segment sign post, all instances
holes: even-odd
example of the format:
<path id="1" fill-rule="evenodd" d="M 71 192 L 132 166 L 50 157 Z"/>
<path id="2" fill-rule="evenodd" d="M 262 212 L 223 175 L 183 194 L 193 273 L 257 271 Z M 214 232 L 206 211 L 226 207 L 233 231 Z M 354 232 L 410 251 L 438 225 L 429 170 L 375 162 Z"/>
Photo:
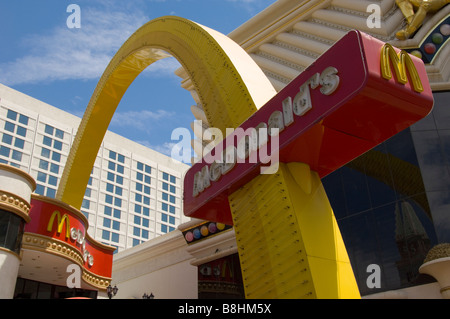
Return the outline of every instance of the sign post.
<path id="1" fill-rule="evenodd" d="M 433 100 L 424 65 L 421 61 L 374 38 L 357 31 L 351 31 L 254 114 L 187 172 L 184 183 L 184 209 L 187 216 L 234 225 L 246 298 L 360 298 L 359 292 L 350 262 L 336 220 L 320 179 L 426 116 L 432 110 Z"/>

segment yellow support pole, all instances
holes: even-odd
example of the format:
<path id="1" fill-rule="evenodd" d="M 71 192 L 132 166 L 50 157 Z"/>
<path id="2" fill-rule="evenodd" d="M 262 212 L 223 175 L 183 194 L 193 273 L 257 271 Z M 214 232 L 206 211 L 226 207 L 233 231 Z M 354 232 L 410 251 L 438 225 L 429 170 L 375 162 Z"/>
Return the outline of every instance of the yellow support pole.
<path id="1" fill-rule="evenodd" d="M 318 174 L 311 171 L 307 164 L 299 163 L 281 163 L 277 174 L 259 176 L 231 195 L 229 201 L 233 217 L 246 297 L 250 299 L 265 299 L 280 298 L 287 299 L 310 298 L 331 299 L 342 298 L 346 299 L 360 298 L 359 292 L 350 262 L 333 212 Z"/>
<path id="2" fill-rule="evenodd" d="M 233 194 L 229 199 L 235 224 L 236 233 L 247 298 L 357 298 L 359 294 L 348 257 L 332 211 L 318 175 L 310 170 L 304 163 L 281 164 L 278 173 L 273 175 L 261 175 Z M 94 92 L 81 122 L 58 188 L 57 199 L 77 208 L 81 207 L 85 189 L 97 154 L 110 121 L 123 95 L 133 81 L 147 66 L 160 59 L 173 55 L 179 60 L 190 76 L 199 96 L 210 126 L 219 128 L 223 132 L 229 127 L 237 127 L 270 99 L 276 92 L 257 65 L 243 49 L 226 37 L 212 30 L 178 17 L 163 17 L 151 21 L 135 32 L 122 46 L 107 67 Z"/>

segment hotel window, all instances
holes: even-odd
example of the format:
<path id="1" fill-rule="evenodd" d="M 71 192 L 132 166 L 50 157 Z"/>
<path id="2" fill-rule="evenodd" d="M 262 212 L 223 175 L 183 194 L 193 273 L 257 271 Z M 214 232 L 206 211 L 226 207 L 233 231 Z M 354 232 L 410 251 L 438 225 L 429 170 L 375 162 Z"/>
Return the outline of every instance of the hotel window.
<path id="1" fill-rule="evenodd" d="M 110 231 L 104 230 L 102 232 L 102 239 L 109 240 L 110 238 Z"/>
<path id="2" fill-rule="evenodd" d="M 142 174 L 144 173 L 137 172 L 136 177 L 137 180 L 143 182 L 147 184 L 151 184 L 151 177 L 148 175 Z"/>
<path id="3" fill-rule="evenodd" d="M 142 207 L 141 205 L 135 204 L 134 212 L 137 213 L 141 214 L 140 213 L 142 212 Z"/>
<path id="4" fill-rule="evenodd" d="M 124 167 L 121 163 L 125 162 L 125 157 L 122 155 L 110 150 L 109 153 L 109 159 L 107 166 L 108 171 L 107 174 L 107 178 L 105 199 L 105 203 L 112 206 L 105 205 L 104 214 L 108 216 L 112 216 L 118 219 L 122 218 L 121 217 L 121 211 L 120 209 L 122 206 L 123 185 L 124 181 L 123 177 L 117 173 L 124 174 Z M 120 223 L 117 221 L 113 221 L 113 230 L 120 230 Z M 112 232 L 111 239 L 116 236 Z M 121 162 L 116 164 L 116 160 L 117 161 Z"/>
<path id="5" fill-rule="evenodd" d="M 172 231 L 176 229 L 173 227 L 162 224 L 161 225 L 160 229 L 162 233 L 167 233 Z"/>
<path id="6" fill-rule="evenodd" d="M 47 157 L 45 158 L 50 158 L 50 153 L 52 160 L 57 162 L 61 162 L 61 153 L 57 152 L 58 151 L 63 151 L 63 144 L 62 140 L 64 139 L 64 132 L 51 126 L 46 123 L 44 131 L 46 133 L 43 137 L 42 143 L 47 147 L 43 147 L 43 151 L 41 155 Z M 53 149 L 57 151 L 50 152 Z"/>
<path id="7" fill-rule="evenodd" d="M 119 233 L 117 233 L 110 230 L 120 231 L 120 222 L 118 221 L 107 218 L 103 218 L 103 227 L 107 228 L 109 229 L 103 229 L 102 232 L 102 239 L 107 240 L 118 243 L 119 241 Z"/>
<path id="8" fill-rule="evenodd" d="M 168 212 L 174 214 L 175 214 L 176 209 L 175 206 L 170 205 L 166 203 L 161 203 L 161 208 L 163 211 Z"/>
<path id="9" fill-rule="evenodd" d="M 121 210 L 119 209 L 114 208 L 114 210 L 112 207 L 105 205 L 104 208 L 104 214 L 108 216 L 111 216 L 115 218 L 120 219 L 121 217 Z"/>
<path id="10" fill-rule="evenodd" d="M 107 228 L 110 228 L 111 226 L 111 219 L 105 218 L 103 220 L 103 226 Z"/>
<path id="11" fill-rule="evenodd" d="M 176 192 L 176 187 L 173 185 L 169 185 L 168 183 L 164 182 L 162 182 L 162 189 L 166 191 L 168 191 L 175 194 Z"/>
<path id="12" fill-rule="evenodd" d="M 132 243 L 133 247 L 138 245 L 142 242 L 141 241 L 135 238 L 133 238 L 133 245 Z"/>
<path id="13" fill-rule="evenodd" d="M 110 150 L 109 153 L 109 158 L 113 160 L 117 161 L 121 163 L 125 163 L 125 156 L 116 152 Z"/>
<path id="14" fill-rule="evenodd" d="M 59 172 L 60 166 L 56 164 L 52 163 L 51 162 L 50 168 L 50 172 L 57 174 L 59 174 Z"/>
<path id="15" fill-rule="evenodd" d="M 119 175 L 120 174 L 124 175 L 124 165 L 121 165 L 125 162 L 125 158 L 124 156 L 113 151 L 109 151 L 109 158 L 111 159 L 108 163 L 108 168 L 107 179 L 112 182 L 114 182 L 118 184 L 123 185 L 123 176 Z M 121 163 L 116 163 L 116 161 L 118 161 Z"/>
<path id="16" fill-rule="evenodd" d="M 102 239 L 118 243 L 119 241 L 119 234 L 117 233 L 112 232 L 107 230 L 103 230 L 102 233 Z"/>
<path id="17" fill-rule="evenodd" d="M 151 174 L 151 166 L 144 164 L 140 162 L 137 162 L 137 169 L 140 171 L 142 171 L 148 174 Z"/>
<path id="18" fill-rule="evenodd" d="M 171 223 L 169 224 L 175 225 L 175 218 L 176 217 L 172 216 L 162 213 L 161 216 L 161 221 Z"/>
<path id="19" fill-rule="evenodd" d="M 136 166 L 138 171 L 136 173 L 136 179 L 139 181 L 149 185 L 151 184 L 151 170 L 152 172 L 151 166 L 144 164 L 140 162 L 137 162 L 137 166 Z M 149 192 L 149 188 L 147 188 L 148 190 Z"/>
<path id="20" fill-rule="evenodd" d="M 112 216 L 112 208 L 108 206 L 105 206 L 104 209 L 104 214 L 108 216 Z"/>
<path id="21" fill-rule="evenodd" d="M 2 142 L 6 144 L 11 145 L 13 144 L 13 137 L 11 135 L 4 133 L 2 138 Z"/>
<path id="22" fill-rule="evenodd" d="M 56 194 L 56 189 L 50 188 L 52 187 L 47 187 L 39 183 L 37 183 L 35 193 L 40 195 L 45 196 L 52 198 L 55 198 Z"/>
<path id="23" fill-rule="evenodd" d="M 86 199 L 83 199 L 82 205 L 81 208 L 88 209 L 90 208 L 90 201 Z"/>
<path id="24" fill-rule="evenodd" d="M 46 124 L 44 129 L 45 133 L 51 136 L 53 136 L 59 139 L 64 139 L 64 132 L 61 130 L 55 128 L 47 124 Z"/>
<path id="25" fill-rule="evenodd" d="M 1 159 L 0 162 L 4 163 L 9 164 L 16 167 L 20 167 L 18 162 L 22 162 L 23 156 L 23 151 L 25 147 L 25 142 L 24 137 L 26 137 L 27 128 L 22 126 L 23 125 L 27 126 L 29 118 L 27 116 L 23 115 L 11 110 L 7 110 L 7 121 L 5 121 L 4 130 L 7 132 L 4 132 L 1 141 L 0 152 L 0 156 L 7 158 L 5 159 Z M 6 159 L 10 159 L 14 161 L 7 161 Z"/>
<path id="26" fill-rule="evenodd" d="M 26 126 L 28 126 L 28 124 L 29 118 L 26 116 L 22 114 L 20 114 L 12 110 L 8 110 L 7 114 L 7 118 L 13 121 L 17 122 Z"/>
<path id="27" fill-rule="evenodd" d="M 134 201 L 134 213 L 145 216 L 145 217 L 149 217 L 150 213 L 150 196 L 151 190 L 150 186 L 151 182 L 151 167 L 141 162 L 136 162 L 136 177 Z M 143 217 L 135 216 L 135 225 L 137 225 L 149 228 L 149 220 Z M 148 230 L 139 228 L 139 231 L 135 229 L 133 233 L 139 233 L 139 235 L 135 235 L 148 240 Z"/>
<path id="28" fill-rule="evenodd" d="M 176 184 L 176 177 L 172 175 L 165 172 L 163 172 L 162 175 L 163 180 L 167 181 L 173 184 Z"/>
<path id="29" fill-rule="evenodd" d="M 115 230 L 120 231 L 120 222 L 114 220 L 113 223 L 112 228 Z"/>

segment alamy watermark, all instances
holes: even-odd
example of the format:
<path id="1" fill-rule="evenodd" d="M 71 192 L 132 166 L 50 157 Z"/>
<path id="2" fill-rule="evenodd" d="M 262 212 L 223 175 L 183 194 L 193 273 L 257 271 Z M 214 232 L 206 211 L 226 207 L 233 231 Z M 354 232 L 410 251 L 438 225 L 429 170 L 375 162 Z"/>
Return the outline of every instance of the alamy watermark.
<path id="1" fill-rule="evenodd" d="M 366 271 L 371 274 L 367 277 L 366 282 L 366 284 L 369 289 L 377 288 L 381 288 L 381 269 L 379 265 L 377 264 L 371 264 L 367 267 Z"/>
<path id="2" fill-rule="evenodd" d="M 366 12 L 371 13 L 368 17 L 366 21 L 367 26 L 372 29 L 375 28 L 381 28 L 381 9 L 380 5 L 376 4 L 371 4 L 367 6 Z"/>
<path id="3" fill-rule="evenodd" d="M 80 266 L 76 264 L 69 264 L 67 267 L 66 272 L 69 273 L 68 278 L 67 276 L 66 283 L 67 287 L 71 289 L 74 288 L 81 288 L 81 280 L 82 274 Z"/>
<path id="4" fill-rule="evenodd" d="M 236 128 L 227 128 L 224 137 L 221 130 L 213 127 L 204 129 L 202 121 L 198 120 L 194 122 L 194 135 L 198 137 L 197 142 L 201 145 L 197 149 L 197 160 L 201 158 L 206 163 L 211 165 L 211 177 L 219 179 L 220 175 L 225 174 L 233 168 L 236 163 L 255 163 L 268 164 L 261 167 L 261 174 L 273 174 L 278 170 L 279 158 L 279 132 L 284 128 L 283 119 L 283 115 L 280 111 L 276 111 L 270 117 L 267 123 L 261 123 L 256 127 L 252 127 L 245 129 L 240 127 Z M 190 162 L 194 154 L 191 145 L 192 138 L 191 133 L 187 128 L 177 128 L 172 131 L 171 139 L 180 141 L 172 147 L 171 154 L 172 159 L 184 162 Z"/>
<path id="5" fill-rule="evenodd" d="M 74 29 L 74 28 L 78 29 L 81 28 L 81 9 L 79 5 L 75 4 L 71 4 L 67 7 L 66 12 L 68 13 L 72 13 L 67 17 L 66 24 L 69 29 Z"/>

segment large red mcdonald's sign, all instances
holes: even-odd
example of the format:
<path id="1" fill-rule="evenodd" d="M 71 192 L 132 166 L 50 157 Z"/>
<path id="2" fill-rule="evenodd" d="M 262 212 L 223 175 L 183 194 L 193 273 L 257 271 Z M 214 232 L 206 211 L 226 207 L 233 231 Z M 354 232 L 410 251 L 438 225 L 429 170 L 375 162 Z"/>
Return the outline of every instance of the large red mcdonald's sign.
<path id="1" fill-rule="evenodd" d="M 357 31 L 351 31 L 326 52 L 253 115 L 244 122 L 235 132 L 246 132 L 259 127 L 279 127 L 277 156 L 280 163 L 301 162 L 307 164 L 322 177 L 330 173 L 426 116 L 432 110 L 433 98 L 424 65 L 422 61 L 375 38 Z M 233 225 L 228 202 L 229 195 L 261 173 L 261 168 L 268 162 L 261 158 L 255 161 L 231 162 L 219 163 L 210 159 L 212 155 L 231 148 L 239 149 L 241 136 L 236 133 L 229 135 L 199 162 L 192 166 L 186 175 L 184 182 L 184 213 L 188 216 Z M 271 149 L 272 139 L 266 134 L 267 148 Z"/>

